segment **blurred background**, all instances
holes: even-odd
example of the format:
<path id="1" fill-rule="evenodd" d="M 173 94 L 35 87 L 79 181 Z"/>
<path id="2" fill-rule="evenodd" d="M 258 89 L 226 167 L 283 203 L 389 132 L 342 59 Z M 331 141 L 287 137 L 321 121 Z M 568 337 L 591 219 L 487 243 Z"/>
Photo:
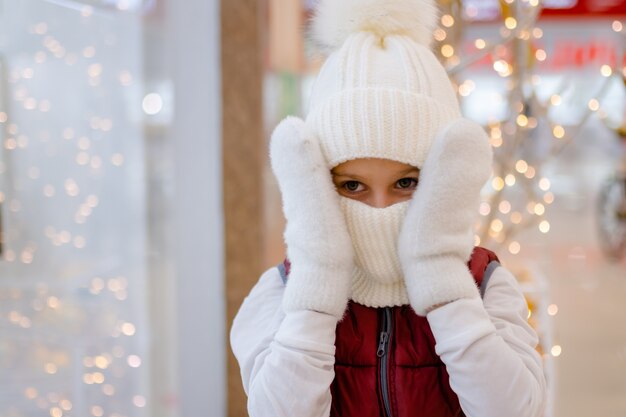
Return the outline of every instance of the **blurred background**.
<path id="1" fill-rule="evenodd" d="M 305 115 L 312 82 L 324 57 L 302 34 L 316 0 L 0 0 L 0 417 L 68 416 L 151 417 L 246 416 L 246 402 L 237 367 L 227 342 L 233 315 L 262 272 L 284 258 L 280 198 L 267 163 L 267 140 L 272 129 L 286 114 Z M 433 48 L 452 78 L 466 116 L 485 126 L 495 152 L 494 175 L 484 189 L 475 242 L 494 250 L 520 281 L 530 308 L 529 320 L 538 332 L 550 390 L 547 417 L 622 417 L 626 415 L 626 77 L 626 0 L 441 0 L 441 24 L 434 34 Z"/>

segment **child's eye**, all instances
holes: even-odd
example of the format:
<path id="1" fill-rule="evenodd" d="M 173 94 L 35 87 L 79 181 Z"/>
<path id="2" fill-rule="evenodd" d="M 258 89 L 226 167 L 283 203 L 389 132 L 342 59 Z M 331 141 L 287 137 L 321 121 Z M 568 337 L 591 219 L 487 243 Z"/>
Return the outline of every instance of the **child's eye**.
<path id="1" fill-rule="evenodd" d="M 343 188 L 350 192 L 356 192 L 361 190 L 361 183 L 357 181 L 351 180 L 353 181 L 348 181 L 343 184 Z"/>
<path id="2" fill-rule="evenodd" d="M 398 188 L 405 189 L 411 188 L 415 188 L 417 186 L 418 182 L 415 178 L 402 178 L 396 182 Z"/>

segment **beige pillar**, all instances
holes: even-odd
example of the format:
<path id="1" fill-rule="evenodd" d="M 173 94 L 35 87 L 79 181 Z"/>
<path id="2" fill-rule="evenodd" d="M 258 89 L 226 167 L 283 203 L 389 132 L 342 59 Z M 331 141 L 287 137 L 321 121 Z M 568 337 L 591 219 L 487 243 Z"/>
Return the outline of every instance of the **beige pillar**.
<path id="1" fill-rule="evenodd" d="M 254 0 L 221 0 L 221 21 L 223 120 L 223 158 L 226 261 L 227 330 L 230 330 L 233 318 L 242 301 L 262 272 L 263 258 L 263 169 L 266 152 L 263 136 L 262 97 L 262 82 L 263 76 L 261 34 L 261 2 Z M 228 345 L 228 417 L 247 417 L 245 395 L 242 388 L 239 369 Z"/>
<path id="2" fill-rule="evenodd" d="M 267 29 L 269 64 L 272 70 L 298 73 L 303 70 L 305 63 L 302 32 L 303 26 L 303 14 L 301 0 L 268 0 L 268 12 L 269 24 Z"/>

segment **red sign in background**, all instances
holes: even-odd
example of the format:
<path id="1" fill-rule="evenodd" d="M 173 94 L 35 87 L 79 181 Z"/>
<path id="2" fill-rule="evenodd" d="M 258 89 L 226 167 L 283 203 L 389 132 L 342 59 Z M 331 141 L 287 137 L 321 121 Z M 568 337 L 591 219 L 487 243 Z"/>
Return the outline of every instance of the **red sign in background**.
<path id="1" fill-rule="evenodd" d="M 544 0 L 543 4 L 542 17 L 560 17 L 564 18 L 571 17 L 581 18 L 588 17 L 623 18 L 626 14 L 626 0 Z"/>

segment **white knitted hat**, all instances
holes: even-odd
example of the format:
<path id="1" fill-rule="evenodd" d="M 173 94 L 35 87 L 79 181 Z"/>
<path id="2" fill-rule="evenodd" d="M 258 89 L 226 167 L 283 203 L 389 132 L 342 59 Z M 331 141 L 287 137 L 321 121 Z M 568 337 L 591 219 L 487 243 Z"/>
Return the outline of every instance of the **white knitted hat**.
<path id="1" fill-rule="evenodd" d="M 430 42 L 437 20 L 437 10 L 433 0 L 320 0 L 317 6 L 312 28 L 313 38 L 331 53 L 321 69 L 314 86 L 306 122 L 318 135 L 327 162 L 331 168 L 348 160 L 360 158 L 381 158 L 394 160 L 420 168 L 438 131 L 452 120 L 460 117 L 457 99 L 445 70 L 430 50 Z"/>

